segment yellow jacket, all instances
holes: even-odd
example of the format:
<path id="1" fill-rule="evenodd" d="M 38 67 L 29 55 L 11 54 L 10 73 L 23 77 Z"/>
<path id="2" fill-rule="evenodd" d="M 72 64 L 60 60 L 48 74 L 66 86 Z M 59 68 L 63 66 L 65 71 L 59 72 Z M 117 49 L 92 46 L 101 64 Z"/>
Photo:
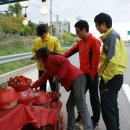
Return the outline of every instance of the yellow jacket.
<path id="1" fill-rule="evenodd" d="M 42 39 L 39 37 L 35 39 L 33 44 L 32 49 L 33 54 L 35 54 L 36 50 L 43 47 L 47 47 L 49 50 L 54 52 L 61 53 L 62 51 L 61 46 L 59 41 L 56 37 L 48 35 L 50 34 L 48 33 L 44 39 Z M 37 66 L 38 70 L 43 70 L 44 72 L 44 67 L 39 65 L 38 63 Z"/>
<path id="2" fill-rule="evenodd" d="M 121 40 L 120 35 L 111 28 L 111 29 L 108 30 L 105 34 L 100 37 L 103 42 L 103 46 L 100 56 L 100 61 L 99 76 L 105 80 L 108 81 L 106 80 L 111 80 L 114 76 L 119 74 L 123 74 L 124 72 L 127 68 L 127 60 L 126 51 L 124 47 L 124 43 L 122 39 Z"/>

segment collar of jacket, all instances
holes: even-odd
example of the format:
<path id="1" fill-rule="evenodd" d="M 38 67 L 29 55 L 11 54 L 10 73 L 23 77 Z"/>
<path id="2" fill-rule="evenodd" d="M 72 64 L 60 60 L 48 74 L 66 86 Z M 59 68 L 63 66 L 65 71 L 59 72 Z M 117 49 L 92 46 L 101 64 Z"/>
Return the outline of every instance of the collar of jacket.
<path id="1" fill-rule="evenodd" d="M 92 38 L 92 34 L 90 32 L 86 37 L 85 42 L 89 41 L 87 40 L 90 39 Z M 82 38 L 82 40 L 83 40 L 83 39 Z"/>
<path id="2" fill-rule="evenodd" d="M 111 28 L 99 38 L 102 39 L 100 40 L 104 41 L 112 31 L 112 28 Z"/>
<path id="3" fill-rule="evenodd" d="M 51 34 L 47 33 L 45 38 L 41 40 L 46 41 L 49 39 L 50 39 L 50 35 Z"/>

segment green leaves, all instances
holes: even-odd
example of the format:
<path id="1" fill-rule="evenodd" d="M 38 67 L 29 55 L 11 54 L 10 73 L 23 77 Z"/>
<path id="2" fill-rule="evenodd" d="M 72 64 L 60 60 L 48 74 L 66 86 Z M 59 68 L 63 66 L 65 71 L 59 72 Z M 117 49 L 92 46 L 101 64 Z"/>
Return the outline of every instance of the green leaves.
<path id="1" fill-rule="evenodd" d="M 76 39 L 72 34 L 68 32 L 65 32 L 61 34 L 61 39 L 63 39 L 65 45 L 66 44 L 70 44 L 68 45 L 73 44 L 75 44 L 73 43 L 77 40 Z"/>

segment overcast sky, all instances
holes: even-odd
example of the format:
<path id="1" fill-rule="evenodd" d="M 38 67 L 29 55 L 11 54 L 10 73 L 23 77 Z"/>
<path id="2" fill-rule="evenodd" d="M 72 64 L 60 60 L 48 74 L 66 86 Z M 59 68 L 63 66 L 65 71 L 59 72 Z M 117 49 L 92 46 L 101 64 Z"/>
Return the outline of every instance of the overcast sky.
<path id="1" fill-rule="evenodd" d="M 109 14 L 110 15 L 111 15 L 113 22 L 113 28 L 123 35 L 126 35 L 128 29 L 129 31 L 130 29 L 130 0 L 52 0 L 53 22 L 54 20 L 55 22 L 57 13 L 59 15 L 59 19 L 60 21 L 67 20 L 65 21 L 70 21 L 71 25 L 71 30 L 74 34 L 74 28 L 73 26 L 77 20 L 75 19 L 78 18 L 78 17 L 82 19 L 87 20 L 90 26 L 90 32 L 94 33 L 96 29 L 95 28 L 93 20 L 95 16 L 101 12 L 104 12 Z M 45 21 L 49 21 L 49 14 L 46 16 L 41 15 L 40 12 L 41 7 L 42 3 L 41 0 L 30 0 L 27 2 L 22 2 L 20 3 L 24 6 L 30 5 L 29 6 L 27 9 L 27 13 L 28 19 L 34 22 Z M 9 5 L 0 5 L 0 11 L 6 10 L 8 6 Z M 48 9 L 49 11 L 50 9 L 50 0 L 46 0 L 46 5 Z"/>

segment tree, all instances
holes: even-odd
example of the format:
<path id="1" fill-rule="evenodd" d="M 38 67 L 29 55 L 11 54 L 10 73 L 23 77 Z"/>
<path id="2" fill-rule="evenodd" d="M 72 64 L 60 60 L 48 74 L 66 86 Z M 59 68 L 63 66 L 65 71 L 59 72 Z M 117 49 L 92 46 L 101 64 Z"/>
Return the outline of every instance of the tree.
<path id="1" fill-rule="evenodd" d="M 12 4 L 8 6 L 8 10 L 11 11 L 6 14 L 10 15 L 14 15 L 18 16 L 21 15 L 22 11 L 22 6 L 18 3 L 14 4 L 12 6 Z"/>
<path id="2" fill-rule="evenodd" d="M 21 17 L 15 17 L 11 15 L 7 16 L 5 16 L 3 20 L 2 25 L 1 25 L 3 29 L 1 30 L 5 33 L 17 34 L 19 32 L 19 28 L 22 27 L 22 22 L 23 18 Z"/>
<path id="3" fill-rule="evenodd" d="M 8 10 L 9 10 L 11 11 L 7 11 L 6 14 L 0 14 L 0 32 L 8 34 L 16 34 L 27 35 L 25 36 L 30 35 L 36 35 L 36 26 L 38 26 L 34 23 L 30 21 L 29 21 L 28 25 L 24 26 L 23 25 L 24 16 L 23 16 L 21 12 L 22 11 L 22 7 L 19 3 L 15 3 L 17 4 L 11 5 L 8 6 Z"/>
<path id="4" fill-rule="evenodd" d="M 36 24 L 32 22 L 30 21 L 32 20 L 29 20 L 28 25 L 31 29 L 31 35 L 36 35 L 36 30 L 37 24 Z"/>
<path id="5" fill-rule="evenodd" d="M 61 37 L 61 38 L 64 42 L 64 44 L 66 44 L 70 45 L 75 43 L 76 39 L 72 34 L 68 32 L 63 32 L 65 33 L 62 33 L 60 37 Z"/>
<path id="6" fill-rule="evenodd" d="M 26 36 L 31 35 L 32 31 L 30 27 L 28 26 L 23 26 L 25 27 L 21 27 L 19 31 L 21 36 Z"/>

